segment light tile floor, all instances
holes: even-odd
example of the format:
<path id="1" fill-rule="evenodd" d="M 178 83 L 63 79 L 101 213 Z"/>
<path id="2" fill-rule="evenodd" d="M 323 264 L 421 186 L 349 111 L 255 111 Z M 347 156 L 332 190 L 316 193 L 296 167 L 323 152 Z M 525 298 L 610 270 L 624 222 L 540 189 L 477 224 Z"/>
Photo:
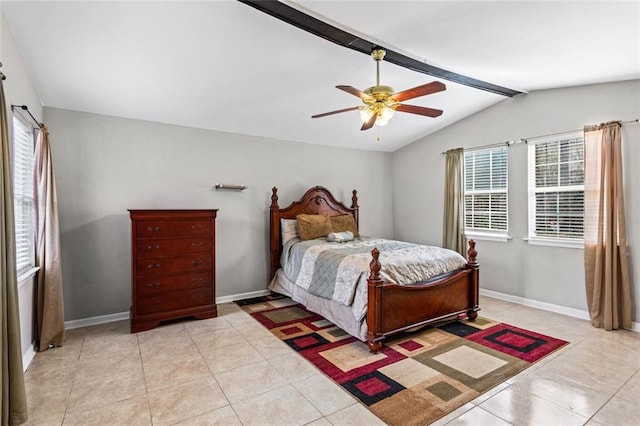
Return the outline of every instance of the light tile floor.
<path id="1" fill-rule="evenodd" d="M 27 424 L 38 425 L 321 425 L 375 425 L 383 423 L 358 402 L 232 303 L 219 305 L 219 318 L 179 322 L 136 334 L 130 334 L 128 321 L 70 330 L 65 346 L 37 354 L 25 374 L 30 419 Z M 592 327 L 585 321 L 486 297 L 481 297 L 482 316 L 571 341 L 569 345 L 438 421 L 437 425 L 636 425 L 640 414 L 640 334 L 626 331 L 606 332 Z"/>

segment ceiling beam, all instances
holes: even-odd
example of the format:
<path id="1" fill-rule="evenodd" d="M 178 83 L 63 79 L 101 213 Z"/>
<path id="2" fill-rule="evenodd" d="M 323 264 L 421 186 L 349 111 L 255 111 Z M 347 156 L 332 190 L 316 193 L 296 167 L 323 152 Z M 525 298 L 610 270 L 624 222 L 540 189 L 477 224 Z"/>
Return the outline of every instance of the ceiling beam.
<path id="1" fill-rule="evenodd" d="M 271 16 L 339 45 L 370 55 L 373 48 L 379 45 L 336 27 L 309 15 L 282 2 L 273 0 L 237 0 Z M 523 92 L 490 83 L 430 65 L 387 48 L 381 45 L 386 50 L 385 61 L 422 73 L 446 80 L 504 96 L 512 97 Z"/>

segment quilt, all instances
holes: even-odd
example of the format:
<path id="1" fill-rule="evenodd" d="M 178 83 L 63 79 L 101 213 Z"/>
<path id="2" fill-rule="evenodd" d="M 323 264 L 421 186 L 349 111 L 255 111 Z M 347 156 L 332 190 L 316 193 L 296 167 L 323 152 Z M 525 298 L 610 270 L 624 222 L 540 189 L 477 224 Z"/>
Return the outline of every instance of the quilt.
<path id="1" fill-rule="evenodd" d="M 301 241 L 297 238 L 290 241 L 284 246 L 281 261 L 282 268 L 287 279 L 314 295 L 335 301 L 346 306 L 353 306 L 354 314 L 359 321 L 366 313 L 366 288 L 372 249 L 377 247 L 380 252 L 379 260 L 382 266 L 381 275 L 385 281 L 401 285 L 409 285 L 425 281 L 443 274 L 457 270 L 465 266 L 466 260 L 457 252 L 445 248 L 371 237 L 362 237 L 348 242 L 329 242 L 324 239 Z"/>

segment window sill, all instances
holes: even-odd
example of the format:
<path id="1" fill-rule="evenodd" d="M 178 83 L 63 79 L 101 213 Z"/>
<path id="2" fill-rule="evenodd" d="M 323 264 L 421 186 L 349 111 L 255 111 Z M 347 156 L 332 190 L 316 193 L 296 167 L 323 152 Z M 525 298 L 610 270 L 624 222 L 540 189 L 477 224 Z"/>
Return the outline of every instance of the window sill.
<path id="1" fill-rule="evenodd" d="M 558 247 L 577 249 L 584 249 L 584 240 L 555 239 L 537 238 L 533 237 L 532 237 L 522 239 L 528 243 L 528 244 L 533 245 L 549 246 Z"/>
<path id="2" fill-rule="evenodd" d="M 18 285 L 19 285 L 34 277 L 37 272 L 39 271 L 40 267 L 36 266 L 29 269 L 23 272 L 19 275 L 18 274 L 17 279 Z"/>
<path id="3" fill-rule="evenodd" d="M 501 234 L 503 235 L 497 234 L 483 233 L 475 232 L 466 232 L 465 236 L 467 240 L 472 239 L 482 241 L 507 242 L 513 238 L 506 234 Z"/>

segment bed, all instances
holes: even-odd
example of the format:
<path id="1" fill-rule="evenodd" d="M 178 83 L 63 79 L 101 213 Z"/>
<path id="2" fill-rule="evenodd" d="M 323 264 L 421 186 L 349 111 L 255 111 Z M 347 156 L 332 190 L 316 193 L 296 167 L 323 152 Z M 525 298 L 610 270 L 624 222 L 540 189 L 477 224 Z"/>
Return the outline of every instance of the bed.
<path id="1" fill-rule="evenodd" d="M 286 256 L 296 240 L 288 240 L 283 246 L 283 229 L 300 215 L 324 215 L 332 217 L 351 215 L 357 229 L 359 225 L 359 211 L 357 191 L 353 190 L 351 208 L 338 201 L 327 189 L 321 186 L 315 186 L 306 191 L 300 199 L 283 208 L 279 207 L 277 188 L 272 189 L 270 212 L 270 290 L 290 297 L 338 326 L 348 333 L 367 343 L 371 352 L 378 352 L 386 338 L 400 332 L 450 318 L 461 317 L 475 320 L 478 311 L 479 267 L 474 241 L 470 240 L 466 259 L 459 256 L 462 261 L 456 268 L 425 280 L 417 280 L 409 285 L 405 283 L 397 284 L 385 278 L 390 275 L 380 260 L 381 252 L 378 248 L 390 244 L 401 243 L 367 237 L 357 238 L 352 242 L 351 249 L 361 253 L 366 244 L 374 244 L 373 248 L 367 254 L 368 267 L 361 272 L 361 278 L 355 286 L 355 294 L 350 303 L 337 301 L 323 296 L 321 291 L 311 291 L 298 285 L 286 275 L 281 264 L 284 250 Z M 323 241 L 305 241 L 313 249 L 324 250 Z M 423 250 L 430 246 L 419 246 Z"/>

